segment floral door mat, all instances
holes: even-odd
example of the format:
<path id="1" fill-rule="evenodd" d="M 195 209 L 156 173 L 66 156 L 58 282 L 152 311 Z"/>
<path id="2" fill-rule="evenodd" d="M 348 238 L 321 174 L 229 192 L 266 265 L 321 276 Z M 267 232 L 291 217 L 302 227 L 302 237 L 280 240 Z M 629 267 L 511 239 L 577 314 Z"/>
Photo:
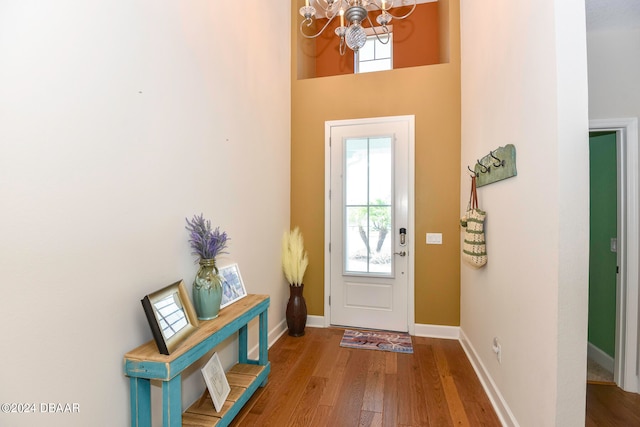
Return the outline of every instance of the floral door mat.
<path id="1" fill-rule="evenodd" d="M 377 350 L 404 353 L 414 353 L 410 334 L 399 332 L 373 331 L 354 330 L 345 330 L 340 346 L 351 348 Z"/>

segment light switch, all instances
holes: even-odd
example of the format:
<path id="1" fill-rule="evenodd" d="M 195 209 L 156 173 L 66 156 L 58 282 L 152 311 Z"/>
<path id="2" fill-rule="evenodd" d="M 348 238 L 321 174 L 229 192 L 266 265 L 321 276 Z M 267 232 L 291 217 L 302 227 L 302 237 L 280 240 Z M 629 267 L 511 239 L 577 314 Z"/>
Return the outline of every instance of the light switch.
<path id="1" fill-rule="evenodd" d="M 617 238 L 611 238 L 610 241 L 610 248 L 611 252 L 617 252 Z"/>
<path id="2" fill-rule="evenodd" d="M 426 233 L 426 244 L 442 244 L 442 233 Z"/>

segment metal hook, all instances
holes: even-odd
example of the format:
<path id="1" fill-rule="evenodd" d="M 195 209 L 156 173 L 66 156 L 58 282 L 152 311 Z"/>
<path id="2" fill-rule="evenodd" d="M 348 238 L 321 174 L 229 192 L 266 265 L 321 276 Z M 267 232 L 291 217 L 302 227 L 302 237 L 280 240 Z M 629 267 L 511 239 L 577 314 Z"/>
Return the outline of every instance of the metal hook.
<path id="1" fill-rule="evenodd" d="M 468 170 L 473 174 L 472 177 L 478 177 L 478 173 L 473 170 L 468 166 L 467 165 Z"/>
<path id="2" fill-rule="evenodd" d="M 498 161 L 498 163 L 493 163 L 493 166 L 496 167 L 504 166 L 505 164 L 505 159 L 501 160 L 494 155 L 492 150 L 491 152 L 490 150 L 490 156 L 494 159 Z"/>
<path id="3" fill-rule="evenodd" d="M 490 167 L 488 167 L 484 165 L 478 160 L 477 159 L 477 163 L 481 168 L 481 172 L 484 173 L 490 172 Z M 485 170 L 482 170 L 483 169 Z"/>

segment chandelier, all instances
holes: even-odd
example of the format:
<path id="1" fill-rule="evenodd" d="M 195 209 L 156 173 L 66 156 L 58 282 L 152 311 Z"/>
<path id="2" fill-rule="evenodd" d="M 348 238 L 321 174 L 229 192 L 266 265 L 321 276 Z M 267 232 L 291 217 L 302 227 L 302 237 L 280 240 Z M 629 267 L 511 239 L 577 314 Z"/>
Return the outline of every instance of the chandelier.
<path id="1" fill-rule="evenodd" d="M 402 3 L 397 6 L 404 6 L 407 0 L 305 0 L 305 6 L 301 7 L 299 12 L 304 18 L 300 25 L 300 31 L 303 37 L 311 39 L 319 36 L 338 15 L 341 23 L 335 30 L 335 34 L 340 38 L 340 54 L 344 55 L 347 47 L 356 52 L 365 45 L 367 35 L 362 24 L 366 20 L 378 40 L 385 45 L 390 40 L 388 24 L 393 19 L 405 19 L 415 10 L 417 0 L 408 0 L 413 5 L 409 12 L 401 16 L 394 16 L 388 11 L 394 7 L 394 2 Z M 312 26 L 318 10 L 327 20 L 326 24 L 315 34 L 307 34 L 303 28 Z M 369 11 L 381 11 L 375 20 L 379 25 L 375 26 L 369 16 Z"/>

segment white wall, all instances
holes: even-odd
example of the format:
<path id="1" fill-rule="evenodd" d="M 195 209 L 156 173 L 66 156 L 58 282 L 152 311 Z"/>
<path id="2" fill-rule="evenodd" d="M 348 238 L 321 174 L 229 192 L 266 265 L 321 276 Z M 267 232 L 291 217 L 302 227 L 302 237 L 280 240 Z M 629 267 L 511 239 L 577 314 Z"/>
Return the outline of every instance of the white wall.
<path id="1" fill-rule="evenodd" d="M 222 14 L 216 2 L 197 0 L 187 2 L 135 0 L 55 1 L 0 0 L 0 273 L 2 328 L 0 403 L 79 403 L 79 414 L 0 414 L 0 426 L 124 426 L 129 424 L 129 385 L 122 368 L 123 353 L 152 338 L 139 301 L 145 295 L 183 277 L 189 289 L 197 268 L 187 242 L 184 219 L 201 212 L 230 235 L 230 255 L 219 259 L 219 265 L 238 261 L 248 292 L 271 294 L 270 328 L 282 321 L 288 292 L 280 270 L 280 237 L 289 224 L 290 149 L 290 27 L 273 23 L 290 21 L 289 3 L 248 1 L 241 17 Z M 192 401 L 205 387 L 198 370 L 185 380 L 183 405 Z M 228 342 L 223 353 L 225 365 L 233 362 L 235 342 Z M 254 324 L 250 346 L 256 343 Z"/>
<path id="2" fill-rule="evenodd" d="M 589 113 L 590 119 L 602 119 L 636 117 L 640 117 L 640 52 L 640 28 L 618 30 L 613 29 L 588 33 L 589 102 Z"/>
<path id="3" fill-rule="evenodd" d="M 462 170 L 498 147 L 513 143 L 517 152 L 518 176 L 479 189 L 480 206 L 488 212 L 486 227 L 488 265 L 475 271 L 463 263 L 461 267 L 461 328 L 463 341 L 486 382 L 506 424 L 526 426 L 584 426 L 588 237 L 582 230 L 588 229 L 588 182 L 575 177 L 588 176 L 586 48 L 584 1 L 548 0 L 537 2 L 516 2 L 494 0 L 486 2 L 461 1 L 462 77 Z M 466 207 L 470 181 L 465 173 L 462 187 L 461 213 Z M 502 347 L 501 365 L 491 349 L 493 337 L 498 337 Z"/>

